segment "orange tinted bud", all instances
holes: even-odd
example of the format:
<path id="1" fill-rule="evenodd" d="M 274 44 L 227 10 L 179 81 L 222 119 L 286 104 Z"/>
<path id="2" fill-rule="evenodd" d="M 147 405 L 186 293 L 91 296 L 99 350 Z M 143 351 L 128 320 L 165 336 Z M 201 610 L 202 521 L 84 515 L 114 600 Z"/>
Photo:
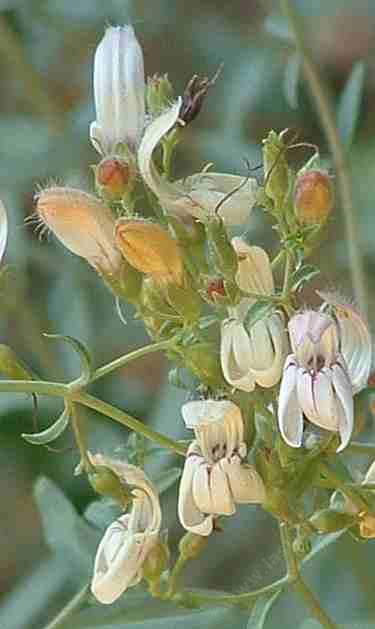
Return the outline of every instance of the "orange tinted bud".
<path id="1" fill-rule="evenodd" d="M 295 192 L 295 208 L 298 219 L 305 224 L 311 225 L 323 223 L 328 217 L 332 211 L 334 204 L 334 193 L 332 183 L 330 178 L 326 172 L 318 170 L 312 170 L 304 173 L 297 177 Z"/>
<path id="2" fill-rule="evenodd" d="M 184 282 L 184 273 L 182 257 L 177 243 L 168 232 L 157 224 L 141 219 L 119 219 L 116 226 L 116 243 L 124 258 L 137 270 L 149 275 L 158 282 L 165 283 L 172 283 L 182 286 Z"/>
<path id="3" fill-rule="evenodd" d="M 117 157 L 107 157 L 100 162 L 96 169 L 96 182 L 103 190 L 106 195 L 112 199 L 119 199 L 126 193 L 132 190 L 133 186 L 134 186 L 136 173 L 134 167 L 129 163 Z"/>
<path id="4" fill-rule="evenodd" d="M 114 274 L 118 271 L 121 261 L 121 257 L 115 246 L 114 235 L 115 221 L 110 209 L 95 197 L 78 189 L 55 186 L 44 190 L 38 195 L 36 210 L 39 217 L 46 227 L 51 230 L 60 241 L 73 253 L 86 259 L 94 268 L 103 273 Z"/>

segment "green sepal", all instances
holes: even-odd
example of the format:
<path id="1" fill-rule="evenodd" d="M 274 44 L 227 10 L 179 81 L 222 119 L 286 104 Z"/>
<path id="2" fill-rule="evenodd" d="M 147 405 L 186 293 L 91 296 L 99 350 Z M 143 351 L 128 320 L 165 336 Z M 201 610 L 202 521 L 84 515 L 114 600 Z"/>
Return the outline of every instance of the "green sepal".
<path id="1" fill-rule="evenodd" d="M 274 302 L 268 301 L 258 300 L 250 307 L 248 311 L 244 320 L 244 325 L 245 329 L 249 332 L 252 327 L 259 321 L 268 318 L 274 310 Z"/>
<path id="2" fill-rule="evenodd" d="M 64 432 L 68 425 L 70 417 L 70 413 L 67 407 L 66 407 L 58 419 L 48 428 L 40 432 L 36 433 L 22 433 L 22 438 L 29 443 L 33 445 L 45 445 L 50 443 L 56 439 Z"/>
<path id="3" fill-rule="evenodd" d="M 326 508 L 319 511 L 311 516 L 309 519 L 310 524 L 316 529 L 319 534 L 330 533 L 353 526 L 357 520 L 357 516 L 358 515 Z"/>
<path id="4" fill-rule="evenodd" d="M 75 384 L 82 387 L 87 385 L 91 380 L 94 369 L 93 368 L 91 356 L 88 349 L 85 344 L 70 336 L 66 336 L 58 334 L 46 334 L 45 332 L 44 336 L 48 338 L 60 340 L 64 341 L 72 347 L 78 356 L 80 360 L 81 373 L 79 377 L 75 382 Z"/>
<path id="5" fill-rule="evenodd" d="M 212 216 L 206 224 L 206 232 L 207 236 L 209 253 L 214 270 L 220 273 L 227 279 L 234 279 L 238 268 L 238 260 L 237 255 L 232 245 L 223 221 L 221 217 L 217 216 Z"/>

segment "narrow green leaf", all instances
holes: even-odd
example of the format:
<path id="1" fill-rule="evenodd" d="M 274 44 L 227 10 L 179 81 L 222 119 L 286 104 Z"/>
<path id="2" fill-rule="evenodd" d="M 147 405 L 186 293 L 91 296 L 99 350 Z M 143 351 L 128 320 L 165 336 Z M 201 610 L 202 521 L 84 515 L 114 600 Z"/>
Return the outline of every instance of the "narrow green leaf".
<path id="1" fill-rule="evenodd" d="M 341 94 L 338 105 L 337 112 L 337 125 L 341 139 L 344 145 L 349 148 L 353 142 L 359 118 L 362 99 L 366 67 L 364 62 L 360 61 L 353 65 L 352 71 Z"/>
<path id="2" fill-rule="evenodd" d="M 305 284 L 319 274 L 320 270 L 316 267 L 312 265 L 304 265 L 294 272 L 291 278 L 291 289 L 293 292 L 297 292 L 301 291 Z"/>
<path id="3" fill-rule="evenodd" d="M 264 629 L 267 616 L 271 608 L 280 594 L 283 589 L 279 589 L 271 594 L 263 596 L 258 598 L 250 616 L 247 626 L 247 629 Z"/>
<path id="4" fill-rule="evenodd" d="M 247 331 L 248 331 L 259 321 L 266 318 L 271 314 L 274 309 L 274 305 L 272 302 L 264 300 L 266 301 L 256 301 L 249 309 L 246 316 L 244 321 L 244 325 Z"/>
<path id="5" fill-rule="evenodd" d="M 40 432 L 36 433 L 22 433 L 22 437 L 29 443 L 35 445 L 43 445 L 47 444 L 51 442 L 57 438 L 63 433 L 67 426 L 69 422 L 70 416 L 69 412 L 66 407 L 60 416 L 55 423 L 48 428 Z"/>
<path id="6" fill-rule="evenodd" d="M 289 59 L 285 69 L 283 87 L 285 98 L 287 102 L 292 109 L 297 109 L 298 105 L 298 90 L 300 77 L 301 63 L 300 54 L 296 53 L 291 55 Z"/>
<path id="7" fill-rule="evenodd" d="M 79 378 L 76 383 L 85 386 L 90 382 L 93 372 L 92 360 L 89 352 L 86 346 L 80 341 L 70 336 L 66 336 L 57 334 L 44 334 L 45 337 L 54 339 L 61 340 L 69 344 L 75 351 L 78 355 L 80 360 L 81 366 L 81 373 Z"/>

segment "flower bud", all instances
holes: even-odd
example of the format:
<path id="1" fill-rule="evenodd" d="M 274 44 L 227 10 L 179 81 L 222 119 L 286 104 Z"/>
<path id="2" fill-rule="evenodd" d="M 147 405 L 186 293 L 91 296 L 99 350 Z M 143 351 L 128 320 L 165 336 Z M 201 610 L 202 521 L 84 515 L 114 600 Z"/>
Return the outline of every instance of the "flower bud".
<path id="1" fill-rule="evenodd" d="M 157 116 L 164 112 L 167 107 L 169 107 L 174 99 L 174 92 L 173 87 L 169 79 L 167 74 L 161 75 L 154 74 L 152 77 L 148 77 L 147 81 L 146 96 L 147 109 L 152 116 Z"/>
<path id="2" fill-rule="evenodd" d="M 223 274 L 224 277 L 230 279 L 234 278 L 238 268 L 238 262 L 237 255 L 232 245 L 226 230 L 222 219 L 218 216 L 213 216 L 207 223 L 206 227 L 209 251 L 213 266 L 218 271 Z"/>
<path id="3" fill-rule="evenodd" d="M 208 281 L 207 288 L 207 294 L 210 299 L 215 302 L 218 297 L 225 297 L 226 295 L 224 281 L 222 278 L 213 278 Z"/>
<path id="4" fill-rule="evenodd" d="M 184 273 L 182 257 L 177 242 L 171 237 L 169 233 L 157 224 L 141 219 L 130 219 L 120 218 L 116 226 L 116 243 L 122 254 L 130 264 L 138 270 L 153 277 L 157 282 L 165 284 L 172 283 L 182 286 L 184 282 Z"/>
<path id="5" fill-rule="evenodd" d="M 311 170 L 305 172 L 297 177 L 295 188 L 295 195 L 294 202 L 296 215 L 300 222 L 307 225 L 313 225 L 320 224 L 326 221 L 333 209 L 334 203 L 334 193 L 331 180 L 327 172 L 320 170 Z"/>
<path id="6" fill-rule="evenodd" d="M 145 112 L 144 93 L 145 89 L 144 78 L 143 53 L 131 26 L 107 28 L 106 32 L 95 53 L 94 70 L 94 89 L 96 112 L 96 121 L 91 124 L 90 134 L 93 145 L 100 153 L 107 155 L 115 152 L 119 144 L 125 143 L 134 150 L 138 145 L 144 128 Z"/>
<path id="7" fill-rule="evenodd" d="M 265 186 L 265 194 L 273 201 L 275 210 L 280 210 L 284 203 L 289 186 L 289 176 L 288 165 L 285 154 L 286 146 L 283 140 L 283 133 L 278 135 L 275 131 L 270 131 L 269 135 L 263 142 L 263 151 Z"/>
<path id="8" fill-rule="evenodd" d="M 186 560 L 190 560 L 195 559 L 200 555 L 205 548 L 208 542 L 209 537 L 200 535 L 189 531 L 182 537 L 179 543 L 179 551 L 182 559 Z"/>
<path id="9" fill-rule="evenodd" d="M 86 259 L 97 271 L 111 275 L 116 274 L 121 262 L 121 256 L 115 246 L 114 235 L 115 221 L 110 209 L 93 196 L 78 189 L 57 186 L 43 190 L 37 197 L 37 205 L 36 210 L 41 220 L 55 235 L 61 241 L 63 245 L 75 254 Z"/>
<path id="10" fill-rule="evenodd" d="M 96 183 L 101 195 L 111 200 L 121 200 L 125 195 L 133 190 L 136 178 L 136 170 L 134 164 L 116 156 L 114 157 L 105 157 L 95 169 Z"/>
<path id="11" fill-rule="evenodd" d="M 130 488 L 127 488 L 125 484 L 110 468 L 103 465 L 98 466 L 94 466 L 93 471 L 88 474 L 89 481 L 94 490 L 99 494 L 103 496 L 110 497 L 117 502 L 119 502 L 124 508 L 132 498 Z"/>

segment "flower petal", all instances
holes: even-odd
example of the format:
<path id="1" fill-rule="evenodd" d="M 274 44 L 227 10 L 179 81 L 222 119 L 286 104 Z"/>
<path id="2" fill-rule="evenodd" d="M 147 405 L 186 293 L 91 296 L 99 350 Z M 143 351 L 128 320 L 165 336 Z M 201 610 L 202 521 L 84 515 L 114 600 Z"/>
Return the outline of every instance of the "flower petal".
<path id="1" fill-rule="evenodd" d="M 236 276 L 236 281 L 239 287 L 245 292 L 253 293 L 258 293 L 266 295 L 270 295 L 274 293 L 274 283 L 271 265 L 269 257 L 265 250 L 257 246 L 250 246 L 240 238 L 236 237 L 232 239 L 232 244 L 239 258 L 239 264 Z"/>
<path id="2" fill-rule="evenodd" d="M 349 443 L 353 431 L 354 423 L 354 407 L 351 383 L 347 374 L 343 367 L 341 365 L 337 364 L 332 367 L 332 381 L 334 390 L 341 405 L 342 412 L 340 413 L 339 426 L 338 424 L 341 440 L 341 444 L 337 451 L 338 452 L 342 451 Z"/>
<path id="3" fill-rule="evenodd" d="M 251 355 L 250 343 L 249 338 L 242 324 L 236 321 L 228 321 L 223 323 L 221 330 L 221 344 L 220 351 L 221 365 L 224 377 L 227 382 L 234 387 L 247 392 L 253 391 L 255 387 L 255 379 L 249 367 L 248 363 L 249 355 Z"/>
<path id="4" fill-rule="evenodd" d="M 193 454 L 189 456 L 192 446 L 190 446 L 185 463 L 179 489 L 178 508 L 178 513 L 181 524 L 185 529 L 193 532 L 199 535 L 208 536 L 212 532 L 213 526 L 213 519 L 212 515 L 206 516 L 200 511 L 195 502 L 193 494 L 193 483 L 195 474 L 200 465 L 203 461 L 202 457 Z"/>
<path id="5" fill-rule="evenodd" d="M 273 386 L 278 383 L 281 377 L 284 364 L 288 349 L 288 344 L 284 321 L 283 317 L 277 313 L 275 313 L 267 320 L 267 325 L 273 349 L 272 361 L 269 363 L 268 368 L 261 370 L 253 370 L 256 381 L 261 387 L 268 388 Z"/>
<path id="6" fill-rule="evenodd" d="M 287 359 L 281 384 L 279 396 L 278 417 L 279 428 L 282 436 L 288 445 L 292 447 L 300 447 L 302 442 L 303 428 L 303 421 L 301 409 L 297 395 L 297 373 L 298 369 L 294 362 L 294 356 L 290 355 Z"/>
<path id="7" fill-rule="evenodd" d="M 261 478 L 253 466 L 247 465 L 242 463 L 240 457 L 234 456 L 229 459 L 223 459 L 220 464 L 227 475 L 232 493 L 235 503 L 262 503 L 265 498 L 265 490 L 263 482 Z"/>
<path id="8" fill-rule="evenodd" d="M 220 461 L 212 466 L 210 474 L 209 481 L 211 491 L 212 509 L 212 513 L 220 515 L 232 515 L 235 511 L 235 505 L 229 484 L 227 475 L 222 466 L 223 458 Z"/>

